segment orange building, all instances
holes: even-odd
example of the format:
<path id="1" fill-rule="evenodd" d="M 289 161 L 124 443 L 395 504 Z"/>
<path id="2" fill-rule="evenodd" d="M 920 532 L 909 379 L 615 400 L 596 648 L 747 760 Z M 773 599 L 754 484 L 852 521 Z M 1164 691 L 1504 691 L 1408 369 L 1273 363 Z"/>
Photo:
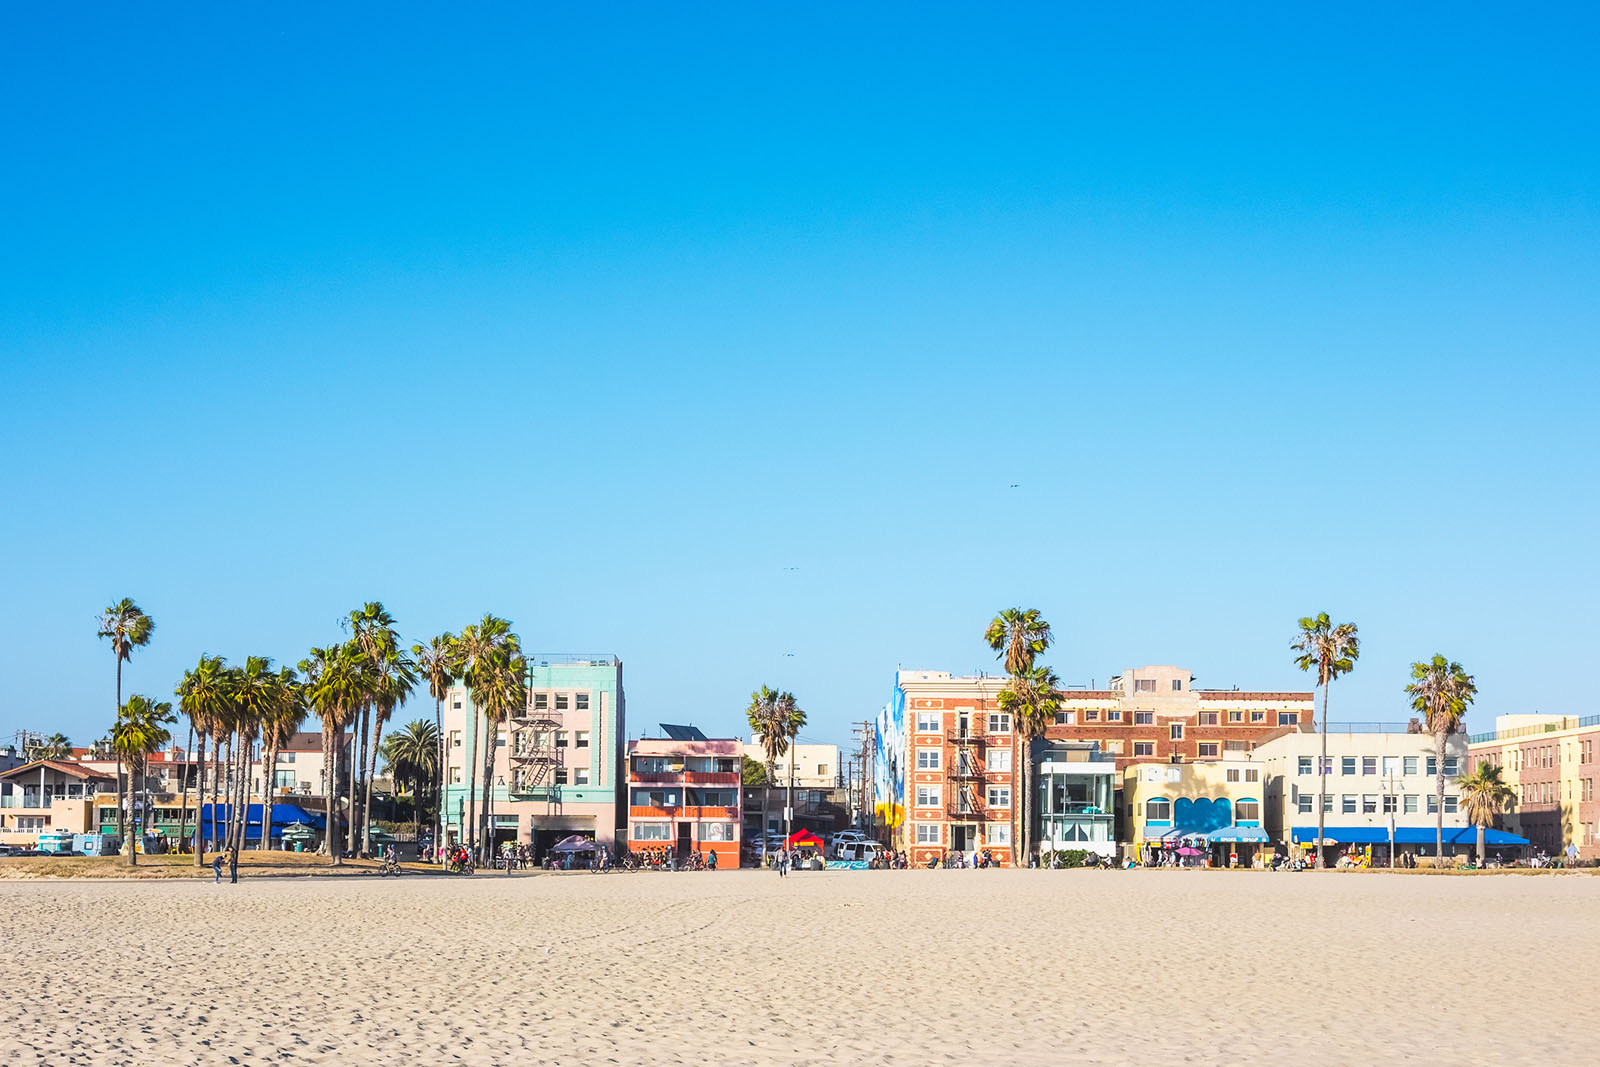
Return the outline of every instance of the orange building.
<path id="1" fill-rule="evenodd" d="M 670 849 L 682 860 L 695 852 L 716 854 L 719 870 L 739 867 L 742 814 L 742 743 L 737 739 L 709 739 L 692 727 L 663 727 L 664 731 L 675 735 L 660 739 L 645 739 L 628 742 L 628 801 L 627 846 L 631 851 Z"/>

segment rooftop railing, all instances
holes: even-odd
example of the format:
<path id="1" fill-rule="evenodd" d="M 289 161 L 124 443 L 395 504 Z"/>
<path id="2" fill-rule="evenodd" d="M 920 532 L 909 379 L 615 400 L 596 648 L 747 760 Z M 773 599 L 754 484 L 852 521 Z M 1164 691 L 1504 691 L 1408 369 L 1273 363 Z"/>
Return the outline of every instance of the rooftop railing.
<path id="1" fill-rule="evenodd" d="M 614 667 L 620 665 L 620 659 L 613 654 L 607 653 L 577 652 L 541 652 L 537 653 L 525 653 L 526 662 L 529 668 L 558 666 L 601 666 Z"/>
<path id="2" fill-rule="evenodd" d="M 1468 735 L 1469 743 L 1480 743 L 1509 740 L 1535 736 L 1571 729 L 1600 726 L 1600 714 L 1581 717 L 1561 717 L 1545 722 L 1504 730 L 1492 731 Z"/>

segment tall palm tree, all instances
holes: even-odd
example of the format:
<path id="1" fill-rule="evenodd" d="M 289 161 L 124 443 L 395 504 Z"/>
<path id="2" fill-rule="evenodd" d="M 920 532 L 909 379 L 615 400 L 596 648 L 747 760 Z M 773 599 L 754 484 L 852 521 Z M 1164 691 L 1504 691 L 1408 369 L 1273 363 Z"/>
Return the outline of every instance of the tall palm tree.
<path id="1" fill-rule="evenodd" d="M 1314 861 L 1317 868 L 1324 867 L 1323 837 L 1325 828 L 1326 796 L 1328 705 L 1331 681 L 1352 670 L 1359 655 L 1359 638 L 1356 625 L 1352 623 L 1333 624 L 1328 613 L 1323 612 L 1314 617 L 1303 617 L 1299 621 L 1300 634 L 1290 647 L 1301 654 L 1293 661 L 1303 671 L 1316 670 L 1317 683 L 1322 690 L 1321 754 L 1318 765 L 1317 833 Z"/>
<path id="2" fill-rule="evenodd" d="M 1486 828 L 1491 827 L 1495 818 L 1503 809 L 1507 800 L 1513 795 L 1511 789 L 1502 781 L 1500 768 L 1480 759 L 1472 774 L 1456 777 L 1455 782 L 1461 792 L 1462 806 L 1469 819 L 1477 828 L 1477 863 L 1481 868 L 1485 861 L 1485 846 Z"/>
<path id="3" fill-rule="evenodd" d="M 431 639 L 426 645 L 414 644 L 411 650 L 417 664 L 418 675 L 426 684 L 436 703 L 435 730 L 438 748 L 435 764 L 437 773 L 440 777 L 436 794 L 438 800 L 435 845 L 440 846 L 444 841 L 444 825 L 445 815 L 443 798 L 445 794 L 443 777 L 446 772 L 445 736 L 442 727 L 442 702 L 457 679 L 459 653 L 456 636 L 448 632 Z"/>
<path id="4" fill-rule="evenodd" d="M 775 777 L 778 761 L 791 751 L 794 740 L 806 722 L 806 713 L 798 707 L 795 696 L 789 692 L 776 690 L 765 684 L 752 693 L 750 703 L 747 708 L 747 720 L 751 728 L 760 738 L 760 743 L 769 768 L 768 781 Z M 787 809 L 792 813 L 793 761 L 791 755 L 791 773 L 789 777 Z M 762 831 L 766 834 L 767 816 L 767 790 L 763 788 Z M 786 819 L 785 836 L 789 835 L 791 829 Z"/>
<path id="5" fill-rule="evenodd" d="M 116 664 L 116 706 L 119 717 L 123 706 L 121 695 L 121 672 L 123 663 L 130 660 L 133 650 L 147 645 L 155 628 L 154 620 L 127 597 L 105 608 L 98 621 L 98 637 L 111 641 Z M 123 764 L 119 754 L 117 770 L 117 790 L 118 832 L 123 838 L 131 864 L 137 862 L 131 840 L 127 837 L 124 804 Z"/>
<path id="6" fill-rule="evenodd" d="M 303 687 L 293 671 L 283 667 L 278 673 L 271 703 L 264 715 L 261 733 L 262 740 L 263 794 L 263 833 L 258 845 L 258 850 L 267 850 L 270 846 L 270 827 L 276 792 L 276 763 L 280 752 L 290 741 L 303 723 L 308 711 Z"/>
<path id="7" fill-rule="evenodd" d="M 143 783 L 148 753 L 171 742 L 171 734 L 165 727 L 175 721 L 170 703 L 157 703 L 140 694 L 132 694 L 122 707 L 112 731 L 112 742 L 124 765 L 128 768 L 130 791 Z M 134 847 L 128 855 L 129 863 L 136 866 L 138 849 Z M 134 804 L 137 811 L 143 813 L 142 799 L 135 793 Z"/>
<path id="8" fill-rule="evenodd" d="M 362 855 L 371 854 L 370 830 L 371 826 L 370 814 L 372 783 L 375 773 L 382 728 L 392 715 L 394 709 L 408 697 L 416 685 L 415 664 L 397 645 L 387 649 L 376 663 L 370 664 L 367 673 L 369 680 L 372 711 L 372 735 L 366 772 L 362 808 L 363 812 Z"/>
<path id="9" fill-rule="evenodd" d="M 339 761 L 343 733 L 365 693 L 366 682 L 363 676 L 363 662 L 358 651 L 347 644 L 325 648 L 312 648 L 310 656 L 298 665 L 305 678 L 307 702 L 320 719 L 323 739 L 326 830 L 323 845 L 333 865 L 342 865 L 337 798 Z"/>
<path id="10" fill-rule="evenodd" d="M 62 759 L 71 753 L 70 739 L 58 732 L 47 737 L 32 742 L 24 748 L 24 756 L 28 762 L 49 759 Z"/>
<path id="11" fill-rule="evenodd" d="M 1446 778 L 1445 773 L 1445 748 L 1448 737 L 1459 729 L 1467 708 L 1474 701 L 1477 691 L 1472 676 L 1467 675 L 1459 663 L 1448 661 L 1443 655 L 1435 654 L 1431 660 L 1412 663 L 1412 682 L 1405 690 L 1412 698 L 1411 707 L 1424 716 L 1426 727 L 1434 739 L 1436 774 L 1436 859 L 1442 863 L 1442 827 Z"/>
<path id="12" fill-rule="evenodd" d="M 1051 628 L 1038 609 L 1018 608 L 1002 609 L 989 623 L 984 634 L 984 640 L 1002 661 L 1009 679 L 1008 685 L 1015 684 L 1017 693 L 1030 693 L 1026 680 L 1035 667 L 1036 658 L 1047 650 L 1053 642 Z M 1012 811 L 1014 842 L 1025 842 L 1028 836 L 1026 827 L 1019 825 L 1025 810 L 1025 801 L 1021 804 L 1014 804 Z M 1017 866 L 1024 866 L 1031 853 L 1014 849 L 1012 854 L 1021 858 Z M 1027 764 L 1031 759 L 1031 751 L 1025 750 L 1018 754 L 1022 763 Z"/>
<path id="13" fill-rule="evenodd" d="M 203 866 L 205 850 L 199 846 L 202 834 L 198 813 L 205 796 L 205 763 L 203 756 L 208 734 L 213 732 L 222 713 L 221 706 L 227 698 L 224 688 L 226 684 L 225 663 L 221 657 L 201 655 L 194 670 L 186 670 L 174 693 L 178 700 L 179 710 L 189 719 L 191 735 L 197 736 L 202 757 L 198 762 L 197 787 L 197 801 L 195 866 Z M 188 780 L 184 781 L 183 806 L 180 810 L 179 846 L 184 840 L 187 815 Z"/>
<path id="14" fill-rule="evenodd" d="M 251 770 L 256 742 L 283 698 L 282 682 L 268 657 L 248 656 L 245 664 L 232 672 L 230 691 L 238 756 L 233 804 L 229 857 L 230 865 L 236 865 L 238 852 L 242 849 L 247 835 L 247 818 L 252 782 Z M 262 833 L 270 838 L 270 814 L 263 808 Z"/>
<path id="15" fill-rule="evenodd" d="M 482 858 L 484 849 L 491 847 L 491 786 L 499 725 L 515 706 L 526 703 L 526 665 L 521 653 L 520 642 L 509 621 L 489 614 L 479 622 L 464 628 L 458 641 L 460 674 L 471 695 L 472 704 L 483 718 L 475 734 L 484 734 L 481 777 L 483 804 L 472 823 L 478 836 L 478 855 Z M 473 794 L 469 788 L 469 821 L 472 817 Z"/>
<path id="16" fill-rule="evenodd" d="M 997 696 L 998 707 L 1012 715 L 1015 735 L 1021 744 L 1020 762 L 1021 785 L 1014 798 L 1014 807 L 1021 830 L 1020 854 L 1025 864 L 1031 855 L 1031 821 L 1029 815 L 1032 785 L 1032 744 L 1045 736 L 1048 726 L 1053 724 L 1061 702 L 1060 683 L 1055 673 L 1043 665 L 1029 668 L 1023 675 L 1012 676 Z"/>
<path id="17" fill-rule="evenodd" d="M 348 624 L 353 640 L 367 666 L 367 677 L 373 686 L 361 706 L 356 732 L 359 755 L 353 751 L 356 774 L 352 780 L 352 843 L 360 842 L 360 854 L 364 856 L 368 853 L 367 814 L 381 728 L 379 719 L 388 717 L 380 705 L 388 686 L 383 663 L 401 650 L 394 617 L 376 600 L 348 613 Z M 369 741 L 368 726 L 374 726 Z"/>
<path id="18" fill-rule="evenodd" d="M 390 735 L 384 743 L 385 773 L 411 784 L 413 805 L 413 833 L 419 831 L 424 786 L 433 786 L 437 773 L 437 763 L 439 758 L 438 729 L 433 723 L 419 719 L 409 723 L 399 731 Z"/>

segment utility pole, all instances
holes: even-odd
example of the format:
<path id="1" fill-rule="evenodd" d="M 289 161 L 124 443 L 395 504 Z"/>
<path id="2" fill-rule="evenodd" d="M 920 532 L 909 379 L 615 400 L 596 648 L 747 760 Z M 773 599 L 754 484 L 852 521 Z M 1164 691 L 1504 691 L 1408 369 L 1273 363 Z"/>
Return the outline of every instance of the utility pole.
<path id="1" fill-rule="evenodd" d="M 852 723 L 852 732 L 858 743 L 858 755 L 854 758 L 860 762 L 861 770 L 859 809 L 861 825 L 869 838 L 874 837 L 873 772 L 872 764 L 875 736 L 875 727 L 869 720 Z"/>

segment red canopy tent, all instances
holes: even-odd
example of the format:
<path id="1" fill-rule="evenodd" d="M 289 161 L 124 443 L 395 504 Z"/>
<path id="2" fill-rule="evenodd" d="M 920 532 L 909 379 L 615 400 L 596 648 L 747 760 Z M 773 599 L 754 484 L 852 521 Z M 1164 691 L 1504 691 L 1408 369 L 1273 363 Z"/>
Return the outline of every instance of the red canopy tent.
<path id="1" fill-rule="evenodd" d="M 820 850 L 824 847 L 822 839 L 814 833 L 804 829 L 793 832 L 785 841 L 785 848 L 815 848 Z"/>

